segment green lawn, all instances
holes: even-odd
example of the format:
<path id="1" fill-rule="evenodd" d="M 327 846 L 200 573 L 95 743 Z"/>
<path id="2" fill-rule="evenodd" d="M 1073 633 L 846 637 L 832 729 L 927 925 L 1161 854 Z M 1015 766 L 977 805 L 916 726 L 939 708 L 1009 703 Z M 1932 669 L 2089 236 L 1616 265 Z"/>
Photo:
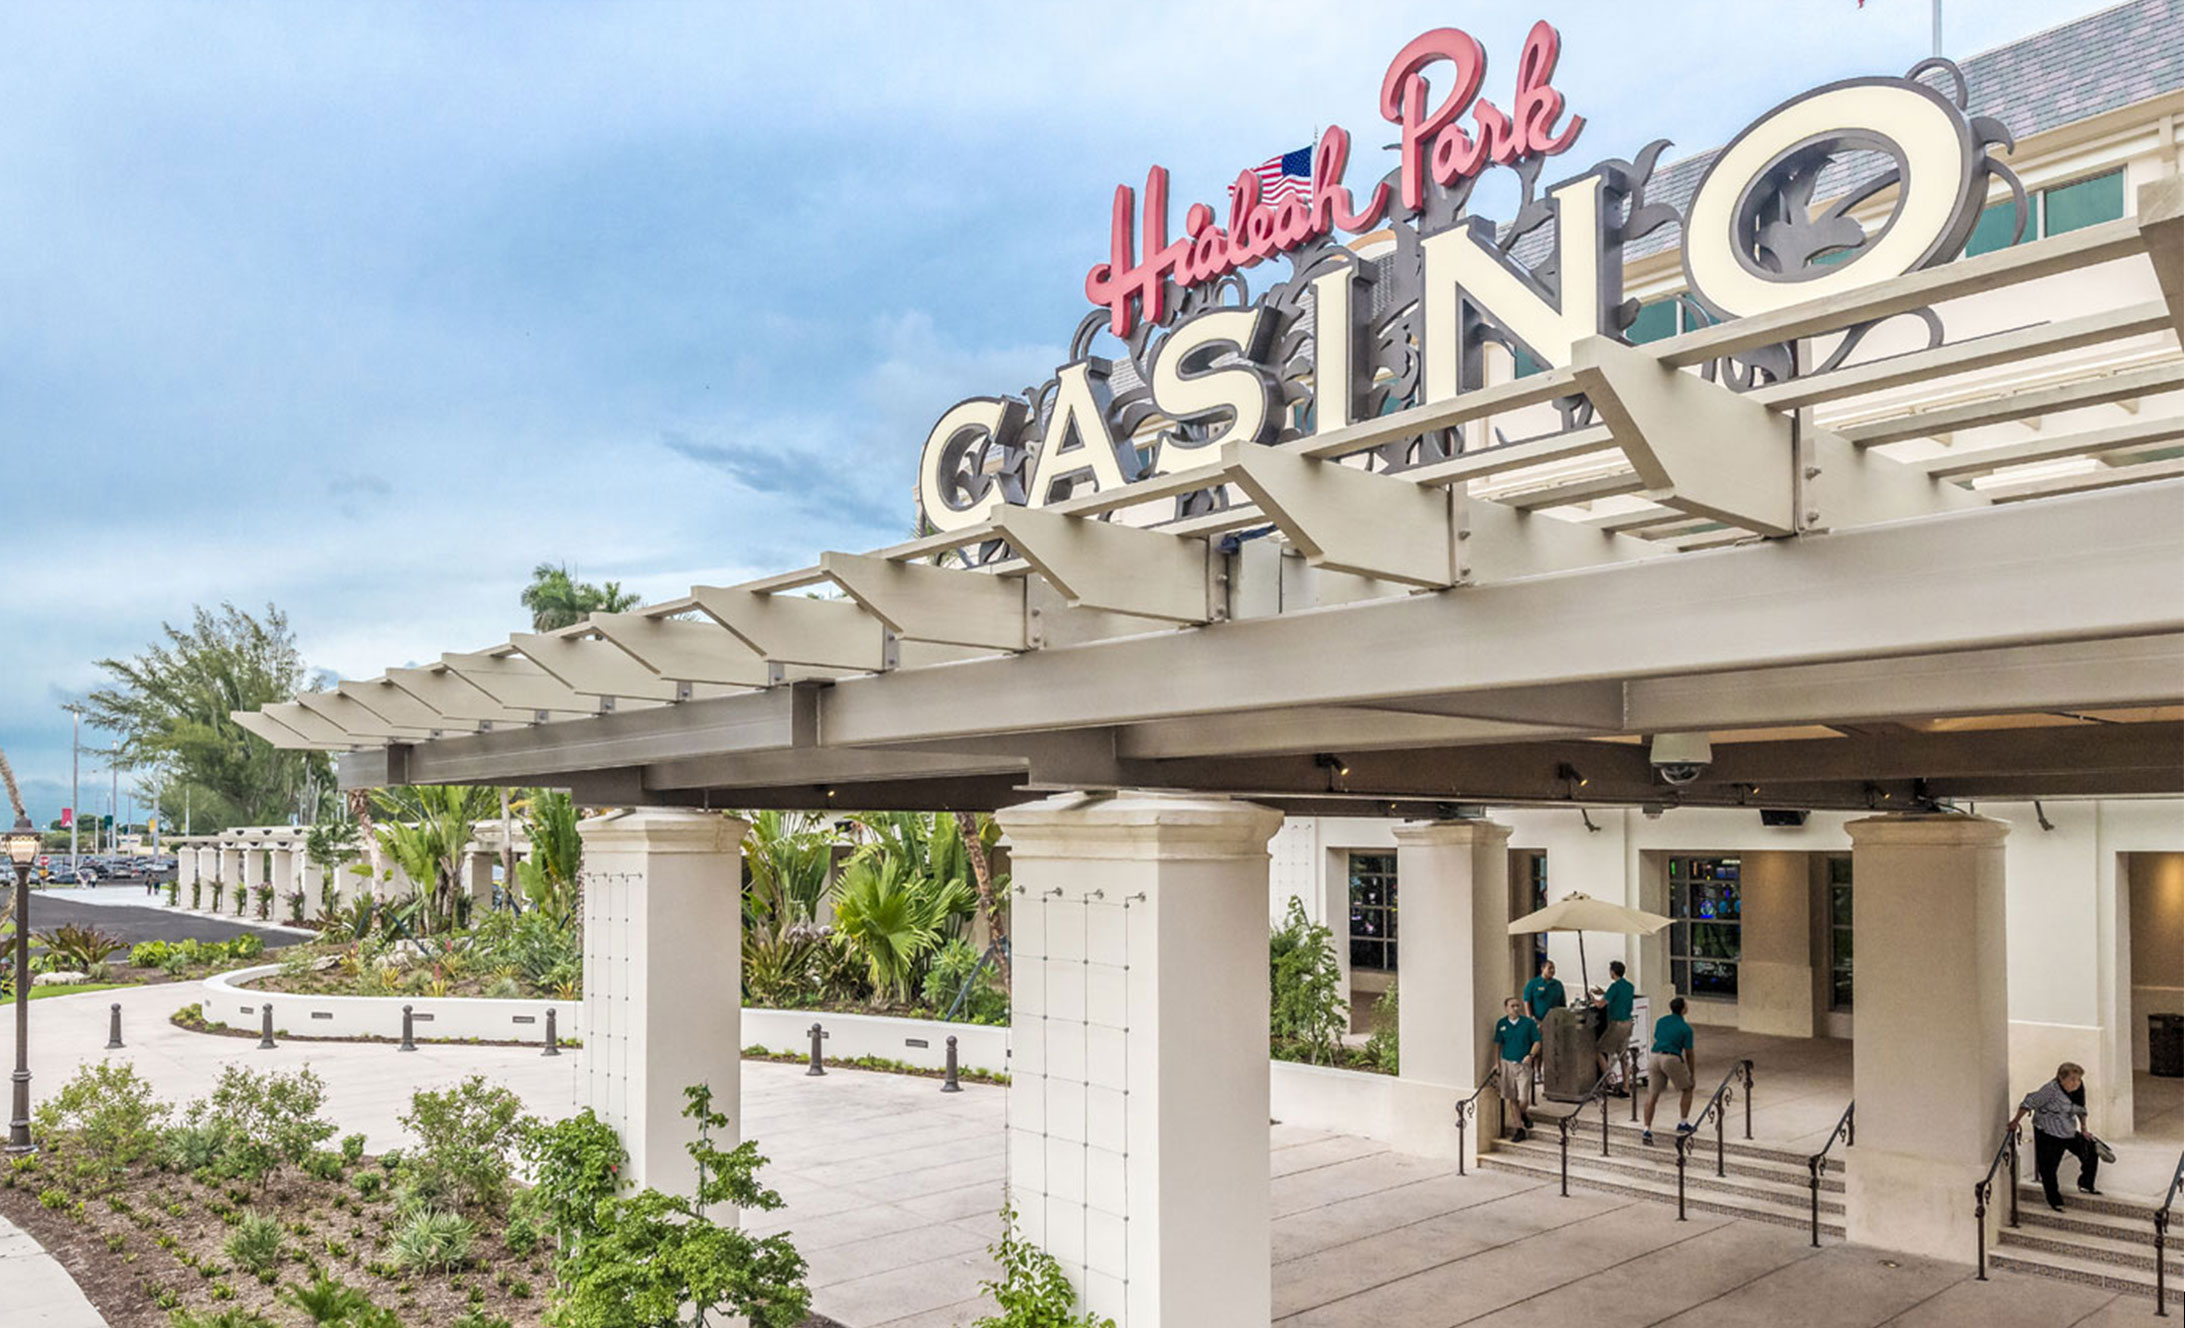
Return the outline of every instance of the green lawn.
<path id="1" fill-rule="evenodd" d="M 62 986 L 31 987 L 29 995 L 32 1002 L 44 998 L 81 994 L 111 990 L 136 985 L 124 983 L 86 983 Z"/>

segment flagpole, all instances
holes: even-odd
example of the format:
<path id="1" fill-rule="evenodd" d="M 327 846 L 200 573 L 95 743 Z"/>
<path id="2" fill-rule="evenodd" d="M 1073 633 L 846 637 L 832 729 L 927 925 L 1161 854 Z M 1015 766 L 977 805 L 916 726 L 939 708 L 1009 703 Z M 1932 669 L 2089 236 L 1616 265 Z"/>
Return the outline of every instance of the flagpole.
<path id="1" fill-rule="evenodd" d="M 1932 18 L 1932 33 L 1933 55 L 1937 58 L 1941 58 L 1943 49 L 1942 36 L 1942 0 L 1932 0 L 1931 6 Z"/>

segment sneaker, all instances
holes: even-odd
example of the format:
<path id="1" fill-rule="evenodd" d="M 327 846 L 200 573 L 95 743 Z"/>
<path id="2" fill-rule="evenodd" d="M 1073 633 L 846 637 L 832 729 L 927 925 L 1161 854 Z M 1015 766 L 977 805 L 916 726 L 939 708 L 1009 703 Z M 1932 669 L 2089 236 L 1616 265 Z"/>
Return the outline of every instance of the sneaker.
<path id="1" fill-rule="evenodd" d="M 1690 1134 L 1696 1132 L 1696 1127 L 1688 1122 L 1680 1122 L 1677 1128 L 1677 1133 L 1681 1134 Z"/>
<path id="2" fill-rule="evenodd" d="M 1653 1132 L 1645 1129 L 1642 1133 L 1642 1144 L 1651 1146 L 1655 1141 Z"/>
<path id="3" fill-rule="evenodd" d="M 2086 1185 L 2082 1185 L 2078 1187 L 2080 1193 L 2094 1197 L 2101 1197 L 2102 1192 L 2092 1186 Z"/>
<path id="4" fill-rule="evenodd" d="M 1529 1136 L 1529 1130 L 1525 1127 L 1521 1126 L 1515 1130 L 1512 1136 L 1512 1143 L 1521 1143 L 1527 1140 Z"/>

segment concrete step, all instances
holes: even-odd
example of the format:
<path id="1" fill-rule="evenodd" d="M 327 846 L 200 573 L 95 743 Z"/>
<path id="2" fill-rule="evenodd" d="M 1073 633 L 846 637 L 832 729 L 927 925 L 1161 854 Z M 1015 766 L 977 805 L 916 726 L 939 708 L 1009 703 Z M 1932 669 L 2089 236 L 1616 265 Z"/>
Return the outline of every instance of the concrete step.
<path id="1" fill-rule="evenodd" d="M 2137 1293 L 2152 1297 L 2156 1285 L 2151 1257 L 2139 1270 L 2079 1256 L 2060 1254 L 2018 1246 L 1991 1250 L 1989 1260 L 1991 1267 L 2042 1276 L 2113 1291 Z M 2173 1279 L 2168 1286 L 2173 1301 L 2178 1293 L 2178 1283 Z"/>
<path id="2" fill-rule="evenodd" d="M 2104 1214 L 2137 1219 L 2151 1224 L 2151 1215 L 2159 1199 L 2111 1191 L 2098 1198 L 2079 1194 L 2067 1179 L 2062 1186 L 2067 1211 Z M 2022 1180 L 2019 1189 L 2021 1213 L 2037 1210 L 2045 1214 L 2049 1213 L 2039 1182 Z M 2173 1204 L 2173 1230 L 2182 1225 Z"/>
<path id="3" fill-rule="evenodd" d="M 1997 1237 L 1997 1249 L 2027 1250 L 2082 1259 L 2129 1269 L 2146 1270 L 2151 1280 L 2154 1261 L 2151 1238 L 2137 1241 L 2065 1231 L 2022 1226 L 2016 1229 L 2004 1227 Z M 2173 1286 L 2185 1275 L 2185 1267 L 2178 1258 L 2169 1256 L 2166 1260 Z"/>
<path id="4" fill-rule="evenodd" d="M 1601 1157 L 1598 1128 L 1585 1135 L 1574 1134 L 1569 1144 L 1574 1165 L 1581 1162 L 1594 1167 L 1667 1176 L 1673 1182 L 1676 1168 L 1674 1143 L 1658 1134 L 1655 1145 L 1644 1145 L 1636 1135 L 1626 1139 L 1611 1138 L 1611 1156 Z M 1687 1159 L 1687 1188 L 1698 1184 L 1703 1176 L 1708 1182 L 1751 1180 L 1794 1189 L 1802 1195 L 1809 1190 L 1809 1174 L 1803 1162 L 1793 1165 L 1771 1159 L 1725 1155 L 1726 1178 L 1716 1178 L 1712 1147 L 1702 1150 L 1695 1146 Z M 1552 1158 L 1558 1154 L 1557 1136 L 1552 1128 L 1534 1132 L 1524 1144 L 1499 1143 L 1498 1150 L 1543 1152 Z M 1825 1203 L 1844 1192 L 1842 1168 L 1833 1164 L 1820 1183 Z"/>
<path id="5" fill-rule="evenodd" d="M 1741 1139 L 1742 1117 L 1734 1106 L 1725 1135 L 1725 1156 L 1756 1159 L 1797 1167 L 1802 1177 L 1809 1153 L 1785 1146 L 1762 1141 L 1746 1142 Z M 1612 1149 L 1625 1133 L 1635 1145 L 1643 1131 L 1643 1125 L 1627 1120 L 1628 1104 L 1620 1101 L 1612 1105 L 1611 1120 Z M 1714 1148 L 1714 1129 L 1711 1120 L 1699 1133 L 1692 1146 L 1695 1157 L 1704 1152 L 1711 1160 Z M 1657 1140 L 1665 1140 L 1672 1136 L 1677 1122 L 1666 1113 L 1676 1105 L 1671 1102 L 1657 1112 Z M 1829 1154 L 1830 1170 L 1840 1173 L 1843 1146 L 1840 1142 Z M 1588 1119 L 1598 1141 L 1599 1114 L 1589 1111 Z"/>
<path id="6" fill-rule="evenodd" d="M 1747 1218 L 1803 1231 L 1811 1228 L 1810 1196 L 1802 1191 L 1793 1196 L 1786 1193 L 1770 1194 L 1765 1191 L 1701 1188 L 1687 1175 L 1686 1211 Z M 1673 1167 L 1665 1179 L 1582 1166 L 1574 1156 L 1570 1172 L 1573 1188 L 1638 1198 L 1675 1207 L 1676 1189 Z M 1482 1156 L 1480 1167 L 1556 1184 L 1560 1174 L 1555 1159 L 1528 1152 L 1505 1152 Z M 1842 1205 L 1823 1200 L 1821 1219 L 1822 1234 L 1839 1238 L 1843 1237 Z M 1725 1184 L 1710 1175 L 1706 1178 L 1718 1185 Z"/>
<path id="7" fill-rule="evenodd" d="M 2153 1224 L 2150 1212 L 2144 1209 L 2128 1214 L 2082 1207 L 2068 1200 L 2065 1213 L 2054 1213 L 2037 1196 L 2033 1201 L 2020 1203 L 2021 1228 L 2045 1232 L 2071 1233 L 2118 1240 L 2139 1246 L 2152 1258 Z M 2184 1221 L 2174 1218 L 2164 1239 L 2165 1247 L 2173 1251 L 2185 1250 Z"/>

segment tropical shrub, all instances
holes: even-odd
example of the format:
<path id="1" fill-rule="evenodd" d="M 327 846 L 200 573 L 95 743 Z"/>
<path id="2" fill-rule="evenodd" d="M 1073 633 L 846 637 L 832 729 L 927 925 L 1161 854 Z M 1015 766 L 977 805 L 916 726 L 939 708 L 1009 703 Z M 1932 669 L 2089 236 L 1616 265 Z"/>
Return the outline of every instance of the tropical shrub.
<path id="1" fill-rule="evenodd" d="M 539 789 L 530 791 L 523 800 L 524 826 L 532 852 L 515 865 L 516 882 L 531 908 L 562 925 L 572 923 L 576 913 L 583 848 L 578 828 L 578 812 L 570 795 L 566 791 Z"/>
<path id="2" fill-rule="evenodd" d="M 282 1302 L 302 1312 L 316 1325 L 348 1325 L 362 1312 L 372 1307 L 372 1302 L 363 1292 L 342 1282 L 321 1269 L 309 1286 L 284 1287 L 276 1294 Z"/>
<path id="3" fill-rule="evenodd" d="M 1270 1032 L 1274 1052 L 1286 1059 L 1303 1059 L 1317 1064 L 1333 1060 L 1348 1025 L 1348 1003 L 1343 994 L 1340 968 L 1329 928 L 1309 921 L 1297 896 L 1290 897 L 1283 924 L 1270 934 Z"/>
<path id="4" fill-rule="evenodd" d="M 942 1017 L 984 1024 L 1003 1024 L 1009 1020 L 1009 1000 L 1007 992 L 999 988 L 984 956 L 961 939 L 951 939 L 934 955 L 921 992 L 927 1005 Z"/>
<path id="5" fill-rule="evenodd" d="M 334 1135 L 337 1127 L 320 1116 L 325 1097 L 324 1082 L 308 1067 L 293 1074 L 257 1074 L 237 1065 L 225 1066 L 212 1094 L 189 1105 L 183 1125 L 194 1137 L 186 1144 L 170 1135 L 170 1149 L 178 1153 L 185 1147 L 202 1148 L 209 1137 L 214 1143 L 217 1158 L 209 1164 L 224 1174 L 265 1184 L 282 1166 L 300 1166 L 318 1146 Z"/>
<path id="6" fill-rule="evenodd" d="M 1364 1052 L 1378 1071 L 1392 1075 L 1399 1074 L 1399 1006 L 1398 983 L 1393 980 L 1387 989 L 1375 1002 L 1370 1012 L 1371 1033 Z"/>
<path id="7" fill-rule="evenodd" d="M 530 1124 L 519 1098 L 507 1088 L 488 1085 L 483 1077 L 473 1075 L 451 1090 L 414 1092 L 410 1112 L 398 1119 L 417 1139 L 417 1147 L 404 1152 L 400 1182 L 406 1194 L 439 1206 L 466 1207 L 498 1213 L 506 1208 L 512 1166 L 511 1156 Z"/>
<path id="8" fill-rule="evenodd" d="M 1001 1212 L 1003 1227 L 1001 1237 L 988 1251 L 1000 1270 L 999 1279 L 981 1282 L 981 1290 L 993 1298 L 999 1312 L 974 1321 L 972 1328 L 1114 1328 L 1113 1320 L 1077 1313 L 1078 1295 L 1053 1255 L 1022 1238 L 1013 1206 L 1006 1201 Z"/>
<path id="9" fill-rule="evenodd" d="M 553 1233 L 565 1256 L 598 1232 L 600 1204 L 620 1192 L 626 1154 L 614 1129 L 587 1107 L 570 1117 L 553 1123 L 527 1122 L 519 1142 L 519 1151 L 530 1172 L 530 1186 L 524 1193 L 519 1220 L 529 1227 L 528 1215 L 535 1214 Z M 517 1224 L 510 1223 L 509 1238 L 513 1250 Z"/>
<path id="10" fill-rule="evenodd" d="M 132 966 L 147 968 L 158 968 L 164 965 L 173 952 L 173 947 L 165 940 L 154 940 L 136 944 L 130 950 L 129 961 Z"/>
<path id="11" fill-rule="evenodd" d="M 65 924 L 50 932 L 33 934 L 32 940 L 42 946 L 46 955 L 69 971 L 82 971 L 129 947 L 126 941 L 91 927 L 74 924 Z"/>
<path id="12" fill-rule="evenodd" d="M 271 920 L 271 906 L 275 893 L 275 888 L 270 883 L 262 882 L 252 887 L 252 895 L 256 904 L 256 916 L 261 920 Z"/>
<path id="13" fill-rule="evenodd" d="M 151 1085 L 126 1061 L 89 1062 L 32 1113 L 42 1135 L 68 1134 L 81 1146 L 84 1158 L 109 1171 L 119 1170 L 160 1150 L 161 1125 L 171 1108 L 154 1097 Z"/>
<path id="14" fill-rule="evenodd" d="M 727 1118 L 713 1110 L 711 1089 L 701 1084 L 686 1089 L 685 1116 L 698 1121 L 698 1137 L 686 1147 L 698 1170 L 692 1196 L 671 1196 L 653 1189 L 600 1201 L 596 1209 L 597 1232 L 564 1260 L 564 1297 L 547 1315 L 552 1328 L 671 1328 L 681 1324 L 710 1325 L 725 1315 L 742 1315 L 753 1328 L 793 1328 L 804 1320 L 810 1301 L 805 1262 L 785 1233 L 758 1238 L 738 1226 L 720 1226 L 707 1214 L 719 1205 L 774 1211 L 782 1206 L 780 1195 L 760 1185 L 756 1175 L 765 1162 L 751 1140 L 725 1152 L 712 1143 L 711 1132 L 728 1127 Z"/>
<path id="15" fill-rule="evenodd" d="M 921 981 L 928 956 L 974 903 L 971 888 L 960 881 L 917 876 L 907 858 L 870 844 L 853 856 L 841 875 L 835 907 L 837 931 L 864 965 L 876 1000 L 906 1001 Z"/>
<path id="16" fill-rule="evenodd" d="M 254 1274 L 266 1274 L 277 1270 L 283 1256 L 283 1235 L 280 1223 L 273 1218 L 247 1212 L 235 1226 L 223 1246 L 224 1252 L 239 1266 Z"/>
<path id="17" fill-rule="evenodd" d="M 436 1269 L 448 1272 L 468 1264 L 476 1234 L 475 1226 L 460 1214 L 423 1209 L 414 1211 L 395 1232 L 389 1246 L 390 1257 L 400 1267 L 413 1270 Z"/>

